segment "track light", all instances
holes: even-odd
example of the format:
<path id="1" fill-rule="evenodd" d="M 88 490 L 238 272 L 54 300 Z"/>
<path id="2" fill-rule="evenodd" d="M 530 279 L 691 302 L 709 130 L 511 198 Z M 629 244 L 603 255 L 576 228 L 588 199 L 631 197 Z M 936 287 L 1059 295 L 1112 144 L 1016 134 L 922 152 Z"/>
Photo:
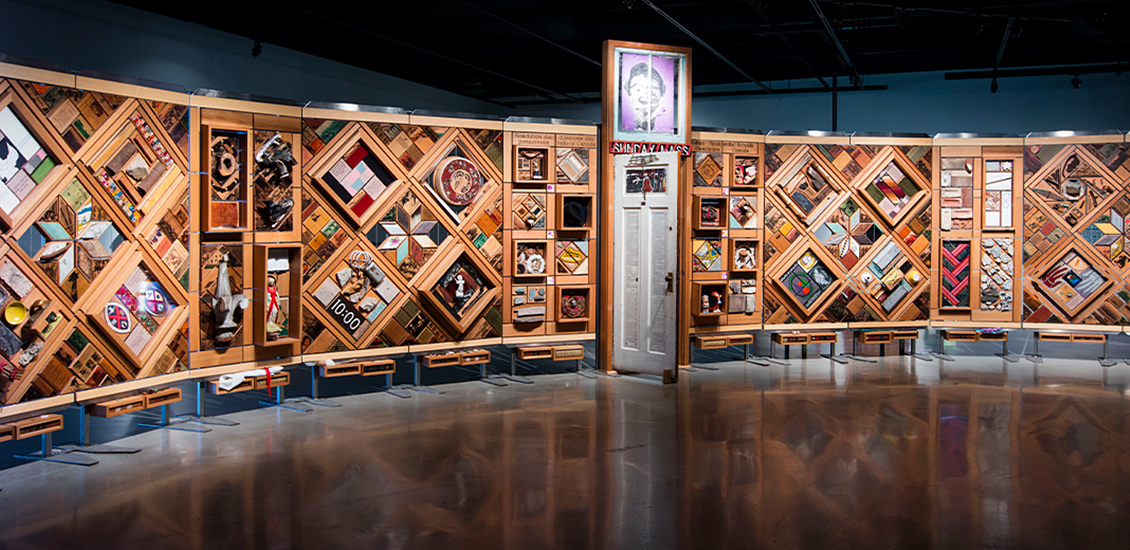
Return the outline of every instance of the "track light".
<path id="1" fill-rule="evenodd" d="M 1071 83 L 1074 89 L 1079 89 L 1082 83 L 1082 81 L 1078 74 L 1076 75 L 1072 78 Z"/>
<path id="2" fill-rule="evenodd" d="M 631 10 L 632 9 L 634 4 L 634 0 L 623 0 L 623 3 L 625 7 L 629 10 Z"/>
<path id="3" fill-rule="evenodd" d="M 262 46 L 260 41 L 256 40 L 253 45 L 251 52 L 252 57 L 258 57 L 262 52 Z"/>
<path id="4" fill-rule="evenodd" d="M 897 30 L 903 30 L 906 28 L 908 20 L 908 15 L 907 10 L 903 8 L 899 8 L 896 13 L 896 17 L 895 24 Z"/>
<path id="5" fill-rule="evenodd" d="M 999 88 L 999 85 L 996 77 L 993 77 L 993 78 L 990 85 L 990 92 L 996 94 Z"/>

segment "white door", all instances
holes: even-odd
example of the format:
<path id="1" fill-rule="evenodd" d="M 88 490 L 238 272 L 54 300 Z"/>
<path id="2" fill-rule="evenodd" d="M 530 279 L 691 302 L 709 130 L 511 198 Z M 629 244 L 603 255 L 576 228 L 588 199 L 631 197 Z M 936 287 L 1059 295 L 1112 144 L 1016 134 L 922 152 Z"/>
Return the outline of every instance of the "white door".
<path id="1" fill-rule="evenodd" d="M 613 164 L 615 193 L 614 287 L 615 291 L 613 368 L 661 375 L 663 371 L 676 369 L 677 240 L 678 152 L 615 155 Z"/>

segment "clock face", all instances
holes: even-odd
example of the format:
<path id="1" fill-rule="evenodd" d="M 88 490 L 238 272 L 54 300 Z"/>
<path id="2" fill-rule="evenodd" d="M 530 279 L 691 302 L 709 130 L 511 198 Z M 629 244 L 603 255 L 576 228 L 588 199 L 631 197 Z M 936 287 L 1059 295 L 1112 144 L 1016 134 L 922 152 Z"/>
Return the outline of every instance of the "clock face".
<path id="1" fill-rule="evenodd" d="M 483 187 L 483 178 L 477 166 L 471 160 L 461 157 L 449 157 L 440 162 L 434 177 L 436 191 L 447 202 L 455 206 L 464 206 L 472 203 Z"/>

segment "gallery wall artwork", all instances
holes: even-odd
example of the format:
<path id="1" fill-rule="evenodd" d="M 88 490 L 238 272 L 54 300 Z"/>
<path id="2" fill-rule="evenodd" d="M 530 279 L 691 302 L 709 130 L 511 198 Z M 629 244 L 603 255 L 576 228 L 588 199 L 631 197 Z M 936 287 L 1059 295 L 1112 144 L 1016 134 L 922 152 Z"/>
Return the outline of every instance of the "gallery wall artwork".
<path id="1" fill-rule="evenodd" d="M 766 185 L 764 267 L 767 275 L 762 307 L 767 314 L 765 325 L 804 323 L 860 324 L 902 322 L 925 324 L 929 319 L 931 254 L 933 153 L 927 139 L 853 144 L 846 138 L 811 139 L 808 143 L 796 140 L 765 144 Z"/>

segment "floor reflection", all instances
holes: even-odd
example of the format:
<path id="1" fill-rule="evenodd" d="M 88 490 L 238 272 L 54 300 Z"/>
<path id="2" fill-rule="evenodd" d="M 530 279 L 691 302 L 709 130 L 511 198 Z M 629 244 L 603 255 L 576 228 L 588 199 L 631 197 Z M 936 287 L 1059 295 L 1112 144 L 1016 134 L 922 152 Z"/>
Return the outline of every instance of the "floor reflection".
<path id="1" fill-rule="evenodd" d="M 724 362 L 720 371 L 685 373 L 677 386 L 664 386 L 648 378 L 586 380 L 571 374 L 538 378 L 536 385 L 489 389 L 473 383 L 448 386 L 448 394 L 400 401 L 381 394 L 339 399 L 346 407 L 308 414 L 261 410 L 233 415 L 242 425 L 205 434 L 148 433 L 129 440 L 146 450 L 135 456 L 108 457 L 91 469 L 35 463 L 0 472 L 0 546 L 7 548 L 242 548 L 246 547 L 371 548 L 838 548 L 1092 548 L 1121 546 L 1130 530 L 1125 518 L 1130 507 L 1130 453 L 1124 400 L 1130 369 L 1118 367 L 1108 372 L 1065 363 L 1003 365 L 992 357 L 942 365 L 888 357 L 879 363 L 846 367 L 815 359 L 771 368 Z"/>

